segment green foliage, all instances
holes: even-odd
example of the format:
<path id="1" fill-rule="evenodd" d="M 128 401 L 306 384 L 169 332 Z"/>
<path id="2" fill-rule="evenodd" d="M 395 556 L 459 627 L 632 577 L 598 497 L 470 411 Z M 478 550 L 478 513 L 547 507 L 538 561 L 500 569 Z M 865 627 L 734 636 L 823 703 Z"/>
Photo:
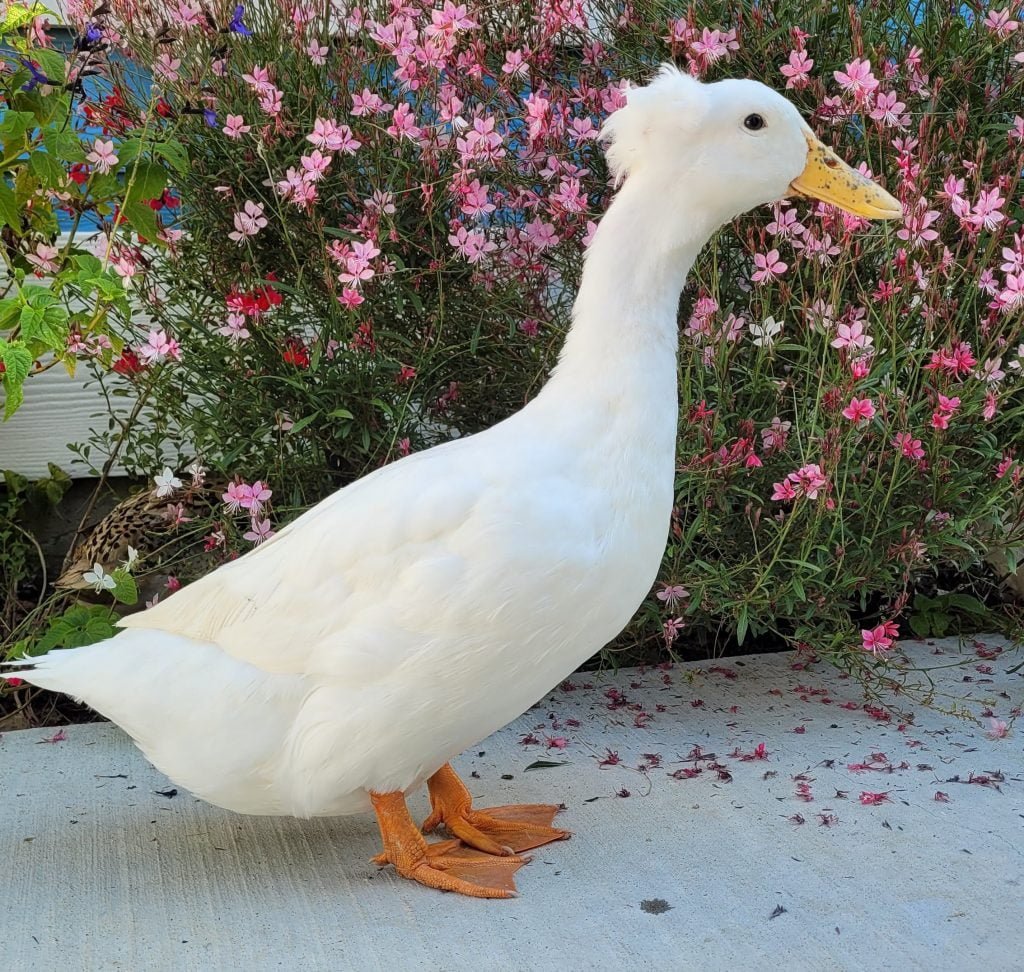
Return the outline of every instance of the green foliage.
<path id="1" fill-rule="evenodd" d="M 939 594 L 934 598 L 918 593 L 913 600 L 909 622 L 911 630 L 918 638 L 943 637 L 952 633 L 970 632 L 975 630 L 989 618 L 989 610 L 978 598 L 957 592 Z"/>
<path id="2" fill-rule="evenodd" d="M 168 171 L 181 163 L 174 148 L 161 147 L 145 122 L 126 127 L 123 117 L 111 112 L 102 136 L 95 136 L 96 112 L 115 107 L 104 94 L 101 105 L 91 105 L 77 79 L 106 73 L 106 44 L 80 41 L 69 55 L 37 44 L 38 33 L 25 25 L 45 13 L 53 23 L 60 19 L 41 5 L 12 3 L 6 8 L 0 30 L 0 104 L 3 112 L 0 128 L 0 368 L 2 375 L 5 420 L 21 406 L 28 377 L 60 364 L 73 374 L 78 360 L 86 359 L 102 372 L 114 365 L 124 345 L 119 336 L 132 312 L 123 277 L 128 277 L 132 260 L 143 257 L 138 237 L 144 236 L 148 251 L 164 246 L 162 225 L 148 201 L 161 198 L 168 183 Z M 102 261 L 85 250 L 90 243 L 83 228 L 98 220 L 107 238 Z M 108 173 L 90 157 L 99 140 L 110 143 L 117 158 Z M 57 212 L 62 209 L 75 217 L 71 231 L 60 236 Z M 92 274 L 80 273 L 84 260 L 94 265 Z M 117 211 L 121 214 L 119 221 L 102 221 Z M 40 277 L 43 283 L 26 283 Z"/>
<path id="3" fill-rule="evenodd" d="M 62 470 L 51 464 L 49 468 L 50 476 L 33 481 L 10 470 L 3 471 L 0 486 L 0 644 L 9 639 L 22 619 L 23 611 L 19 605 L 19 586 L 41 569 L 41 553 L 36 542 L 24 524 L 29 516 L 38 516 L 56 507 L 70 486 L 70 479 Z"/>
<path id="4" fill-rule="evenodd" d="M 73 648 L 95 643 L 111 637 L 116 633 L 115 623 L 118 616 L 109 606 L 77 604 L 49 620 L 45 628 L 37 638 L 22 642 L 9 654 L 9 658 L 30 657 L 41 655 L 55 648 Z"/>

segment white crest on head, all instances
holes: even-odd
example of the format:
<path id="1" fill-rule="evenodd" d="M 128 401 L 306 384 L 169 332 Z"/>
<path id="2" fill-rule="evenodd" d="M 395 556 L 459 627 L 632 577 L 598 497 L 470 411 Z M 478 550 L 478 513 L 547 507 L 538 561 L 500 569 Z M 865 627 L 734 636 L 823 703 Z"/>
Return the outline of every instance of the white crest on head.
<path id="1" fill-rule="evenodd" d="M 605 148 L 605 156 L 616 187 L 657 151 L 652 134 L 661 131 L 683 132 L 697 129 L 705 115 L 709 102 L 703 84 L 670 63 L 663 63 L 652 81 L 643 87 L 628 86 L 625 91 L 626 105 L 612 113 L 603 124 L 597 139 Z"/>

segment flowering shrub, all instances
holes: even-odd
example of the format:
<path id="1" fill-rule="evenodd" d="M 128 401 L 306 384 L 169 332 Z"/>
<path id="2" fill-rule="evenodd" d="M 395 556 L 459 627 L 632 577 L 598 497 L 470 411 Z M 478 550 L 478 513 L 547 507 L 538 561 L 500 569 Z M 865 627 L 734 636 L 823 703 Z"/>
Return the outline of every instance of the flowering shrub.
<path id="1" fill-rule="evenodd" d="M 71 3 L 77 23 L 152 70 L 156 111 L 138 119 L 166 132 L 188 160 L 176 179 L 187 237 L 171 243 L 168 259 L 132 265 L 147 280 L 154 326 L 122 335 L 133 356 L 126 372 L 156 409 L 152 424 L 128 429 L 128 459 L 147 475 L 162 467 L 168 441 L 230 481 L 217 515 L 201 524 L 207 545 L 230 557 L 273 530 L 269 507 L 252 497 L 272 483 L 278 516 L 300 509 L 380 463 L 507 416 L 538 388 L 562 340 L 585 246 L 611 191 L 595 139 L 603 119 L 623 104 L 623 77 L 641 78 L 666 57 L 704 78 L 751 75 L 788 92 L 826 142 L 885 182 L 906 206 L 903 225 L 876 228 L 825 205 L 785 204 L 738 219 L 707 248 L 691 275 L 681 318 L 679 492 L 661 581 L 624 641 L 660 646 L 768 633 L 857 667 L 890 652 L 919 579 L 945 565 L 968 566 L 995 545 L 1009 552 L 1024 545 L 1019 429 L 1024 418 L 1024 238 L 1019 181 L 1024 161 L 1024 36 L 1018 3 L 1002 9 L 869 3 L 841 10 L 801 1 L 767 5 L 544 0 L 509 4 L 292 2 L 250 5 L 112 0 L 101 14 Z"/>
<path id="2" fill-rule="evenodd" d="M 0 21 L 0 96 L 4 108 L 0 131 L 0 220 L 3 236 L 4 285 L 0 300 L 0 363 L 7 419 L 22 403 L 26 378 L 59 364 L 73 374 L 79 360 L 90 360 L 105 370 L 117 366 L 124 346 L 118 332 L 132 314 L 128 295 L 136 256 L 141 257 L 143 240 L 150 251 L 166 242 L 167 232 L 159 232 L 153 206 L 163 201 L 169 167 L 180 166 L 185 160 L 176 147 L 160 142 L 146 125 L 130 126 L 115 94 L 94 101 L 86 94 L 106 72 L 106 44 L 96 31 L 83 33 L 68 56 L 53 48 L 46 28 L 54 17 L 41 5 L 8 4 Z M 97 224 L 105 229 L 95 248 L 84 244 L 83 235 L 94 238 Z M 59 212 L 70 219 L 70 231 L 59 238 Z"/>

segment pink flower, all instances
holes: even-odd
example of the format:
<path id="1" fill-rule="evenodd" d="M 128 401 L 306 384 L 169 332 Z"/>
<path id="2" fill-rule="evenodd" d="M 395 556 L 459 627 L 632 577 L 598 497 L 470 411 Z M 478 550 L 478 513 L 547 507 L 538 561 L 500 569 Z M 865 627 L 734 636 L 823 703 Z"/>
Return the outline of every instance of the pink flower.
<path id="1" fill-rule="evenodd" d="M 773 484 L 773 491 L 771 499 L 778 501 L 790 501 L 796 499 L 798 495 L 797 491 L 788 478 L 781 482 L 777 482 Z"/>
<path id="2" fill-rule="evenodd" d="M 250 510 L 251 514 L 254 518 L 262 509 L 272 496 L 272 491 L 264 484 L 260 480 L 256 480 L 248 490 L 248 495 L 244 496 L 240 503 L 242 508 Z"/>
<path id="3" fill-rule="evenodd" d="M 268 115 L 275 116 L 281 113 L 282 108 L 283 92 L 272 85 L 270 88 L 262 92 L 258 96 L 258 103 L 261 110 Z"/>
<path id="4" fill-rule="evenodd" d="M 236 512 L 247 504 L 251 505 L 252 488 L 247 484 L 243 482 L 238 483 L 232 482 L 228 484 L 227 490 L 222 496 L 222 500 L 225 504 L 229 512 Z"/>
<path id="5" fill-rule="evenodd" d="M 251 522 L 251 529 L 243 534 L 243 539 L 247 540 L 257 545 L 269 539 L 274 536 L 269 519 L 258 520 L 254 517 Z"/>
<path id="6" fill-rule="evenodd" d="M 994 392 L 988 391 L 985 396 L 985 401 L 982 412 L 983 419 L 990 422 L 996 415 L 998 408 L 998 400 Z"/>
<path id="7" fill-rule="evenodd" d="M 147 341 L 137 349 L 138 357 L 147 365 L 167 359 L 176 361 L 181 359 L 181 349 L 177 341 L 168 337 L 164 330 L 150 330 Z"/>
<path id="8" fill-rule="evenodd" d="M 235 230 L 228 234 L 228 238 L 234 240 L 240 245 L 246 238 L 254 236 L 263 228 L 267 226 L 268 220 L 263 216 L 264 205 L 247 199 L 242 210 L 234 214 L 234 222 Z"/>
<path id="9" fill-rule="evenodd" d="M 352 97 L 353 104 L 350 114 L 357 117 L 380 113 L 393 110 L 393 106 L 384 102 L 383 98 L 365 87 L 360 93 L 354 93 Z"/>
<path id="10" fill-rule="evenodd" d="M 781 500 L 790 500 L 802 495 L 812 500 L 817 499 L 820 491 L 827 488 L 828 482 L 819 465 L 812 462 L 789 474 L 783 482 L 774 484 L 774 491 L 772 499 Z"/>
<path id="11" fill-rule="evenodd" d="M 984 229 L 990 232 L 994 231 L 1006 217 L 1000 210 L 1005 203 L 997 186 L 989 190 L 981 190 L 978 200 L 968 218 L 969 222 L 980 229 Z"/>
<path id="12" fill-rule="evenodd" d="M 779 259 L 779 253 L 778 249 L 773 249 L 764 254 L 758 253 L 754 255 L 754 262 L 756 269 L 752 276 L 752 280 L 756 283 L 763 283 L 773 280 L 788 269 L 788 265 Z"/>
<path id="13" fill-rule="evenodd" d="M 36 268 L 35 274 L 40 277 L 45 273 L 56 273 L 60 270 L 56 259 L 60 252 L 59 247 L 41 242 L 37 244 L 35 252 L 26 255 L 27 261 Z"/>
<path id="14" fill-rule="evenodd" d="M 814 60 L 810 58 L 804 50 L 795 50 L 790 52 L 787 64 L 780 66 L 780 73 L 787 78 L 786 89 L 794 88 L 799 90 L 809 82 L 809 73 L 814 64 Z"/>
<path id="15" fill-rule="evenodd" d="M 713 30 L 705 27 L 702 31 L 700 38 L 692 40 L 689 48 L 702 64 L 714 63 L 727 55 L 730 48 L 738 50 L 738 45 L 735 41 L 735 33 L 724 33 L 716 29 Z"/>
<path id="16" fill-rule="evenodd" d="M 680 585 L 669 585 L 665 584 L 661 590 L 656 593 L 656 597 L 670 607 L 675 605 L 679 601 L 684 599 L 690 596 L 689 591 Z"/>
<path id="17" fill-rule="evenodd" d="M 386 130 L 388 134 L 398 139 L 405 138 L 414 141 L 422 135 L 421 130 L 415 124 L 415 120 L 410 106 L 404 102 L 393 111 L 392 118 L 392 123 Z"/>
<path id="18" fill-rule="evenodd" d="M 1006 722 L 990 716 L 989 721 L 989 729 L 986 734 L 989 738 L 994 740 L 1003 739 L 1007 737 L 1009 733 L 1009 729 Z"/>
<path id="19" fill-rule="evenodd" d="M 237 139 L 251 130 L 251 126 L 245 124 L 243 115 L 227 114 L 225 126 L 221 129 L 228 138 Z"/>
<path id="20" fill-rule="evenodd" d="M 664 639 L 667 646 L 671 648 L 678 634 L 685 628 L 686 624 L 685 620 L 681 618 L 676 617 L 667 619 L 662 626 Z"/>
<path id="21" fill-rule="evenodd" d="M 862 629 L 861 633 L 863 650 L 875 655 L 882 654 L 890 650 L 893 644 L 893 639 L 884 625 L 879 625 L 872 629 Z"/>
<path id="22" fill-rule="evenodd" d="M 86 161 L 94 165 L 101 174 L 107 174 L 118 164 L 119 159 L 115 152 L 113 141 L 106 141 L 98 138 L 93 141 L 92 149 L 86 157 Z"/>
<path id="23" fill-rule="evenodd" d="M 1017 115 L 1014 119 L 1013 123 L 1008 132 L 1008 139 L 1011 141 L 1016 141 L 1020 142 L 1024 141 L 1024 117 Z"/>
<path id="24" fill-rule="evenodd" d="M 246 318 L 244 314 L 233 311 L 227 314 L 226 324 L 217 329 L 217 333 L 230 339 L 237 342 L 248 340 L 252 336 L 246 325 Z"/>
<path id="25" fill-rule="evenodd" d="M 362 145 L 353 136 L 352 131 L 348 125 L 339 125 L 332 120 L 317 118 L 314 123 L 313 131 L 305 137 L 310 142 L 318 149 L 329 152 L 341 151 L 352 155 Z"/>
<path id="26" fill-rule="evenodd" d="M 522 49 L 506 51 L 505 60 L 501 70 L 505 74 L 515 77 L 521 77 L 526 75 L 529 69 L 529 65 L 523 54 Z"/>
<path id="27" fill-rule="evenodd" d="M 354 309 L 363 303 L 365 299 L 359 291 L 353 288 L 345 288 L 338 298 L 339 302 L 347 309 Z"/>
<path id="28" fill-rule="evenodd" d="M 1017 274 L 1007 274 L 1004 288 L 999 295 L 1000 306 L 1005 313 L 1024 303 L 1024 272 Z"/>
<path id="29" fill-rule="evenodd" d="M 1008 9 L 990 11 L 983 21 L 984 25 L 1000 39 L 1004 39 L 1009 36 L 1018 29 L 1019 23 L 1012 18 Z"/>
<path id="30" fill-rule="evenodd" d="M 934 210 L 928 210 L 926 203 L 913 211 L 905 212 L 903 228 L 897 231 L 897 237 L 907 242 L 913 247 L 920 247 L 938 238 L 938 231 L 930 227 L 938 220 L 940 213 Z"/>
<path id="31" fill-rule="evenodd" d="M 846 65 L 845 71 L 834 71 L 835 79 L 845 91 L 852 93 L 857 101 L 863 101 L 878 88 L 879 82 L 872 74 L 870 61 L 858 58 Z"/>
<path id="32" fill-rule="evenodd" d="M 906 104 L 898 100 L 895 92 L 889 92 L 878 95 L 873 108 L 870 113 L 870 117 L 887 127 L 905 128 L 909 121 L 909 116 L 905 114 Z"/>
<path id="33" fill-rule="evenodd" d="M 958 397 L 948 397 L 938 392 L 938 409 L 951 415 L 961 406 L 961 399 Z"/>
<path id="34" fill-rule="evenodd" d="M 449 243 L 472 264 L 476 264 L 487 254 L 497 249 L 497 245 L 492 241 L 488 240 L 482 232 L 470 231 L 460 225 L 455 232 L 449 236 Z"/>
<path id="35" fill-rule="evenodd" d="M 869 398 L 860 399 L 853 397 L 846 409 L 843 410 L 842 415 L 851 421 L 857 423 L 870 420 L 876 413 L 873 403 Z"/>
<path id="36" fill-rule="evenodd" d="M 893 440 L 893 446 L 901 451 L 902 455 L 907 458 L 916 460 L 924 457 L 925 453 L 920 439 L 913 438 L 911 434 L 903 432 L 896 435 Z"/>
<path id="37" fill-rule="evenodd" d="M 268 69 L 255 65 L 250 73 L 241 75 L 253 90 L 259 94 L 270 90 L 274 88 Z"/>
<path id="38" fill-rule="evenodd" d="M 159 55 L 153 63 L 153 75 L 159 80 L 163 80 L 172 83 L 179 80 L 178 70 L 181 65 L 181 60 L 174 57 L 165 51 Z"/>
<path id="39" fill-rule="evenodd" d="M 865 791 L 860 794 L 859 800 L 862 805 L 871 806 L 880 804 L 884 802 L 889 802 L 888 792 L 873 792 Z"/>
<path id="40" fill-rule="evenodd" d="M 461 200 L 460 211 L 466 215 L 475 217 L 489 214 L 495 211 L 496 207 L 490 200 L 489 191 L 490 187 L 480 183 L 479 179 L 474 179 L 471 183 L 460 190 Z"/>
<path id="41" fill-rule="evenodd" d="M 849 347 L 864 349 L 870 346 L 873 342 L 873 338 L 867 335 L 864 330 L 864 323 L 860 320 L 855 320 L 850 324 L 840 323 L 837 328 L 837 336 L 831 343 L 831 347 L 839 349 Z"/>
<path id="42" fill-rule="evenodd" d="M 316 66 L 323 66 L 326 62 L 329 48 L 326 44 L 322 45 L 316 40 L 311 40 L 308 44 L 305 50 L 307 55 Z"/>
<path id="43" fill-rule="evenodd" d="M 300 161 L 303 171 L 303 180 L 310 182 L 320 181 L 331 162 L 331 156 L 323 154 L 319 149 L 315 149 L 311 154 L 301 156 Z"/>
<path id="44" fill-rule="evenodd" d="M 537 250 L 542 251 L 559 243 L 559 238 L 553 225 L 538 218 L 525 224 L 523 231 L 524 238 L 532 244 Z"/>

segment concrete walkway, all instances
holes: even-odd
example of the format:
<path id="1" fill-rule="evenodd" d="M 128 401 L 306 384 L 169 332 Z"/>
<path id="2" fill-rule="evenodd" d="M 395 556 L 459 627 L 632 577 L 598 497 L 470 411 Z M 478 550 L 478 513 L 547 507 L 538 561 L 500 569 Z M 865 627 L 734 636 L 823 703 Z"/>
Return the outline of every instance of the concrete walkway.
<path id="1" fill-rule="evenodd" d="M 573 840 L 541 848 L 518 876 L 519 899 L 489 902 L 432 892 L 367 863 L 378 845 L 371 817 L 305 821 L 234 816 L 172 789 L 116 728 L 100 725 L 70 727 L 63 740 L 50 729 L 9 733 L 0 740 L 0 862 L 3 927 L 0 966 L 21 970 L 414 970 L 886 970 L 1021 970 L 1024 962 L 1024 719 L 1003 738 L 992 738 L 987 710 L 1008 723 L 1024 701 L 1022 656 L 994 654 L 998 638 L 983 643 L 905 643 L 904 650 L 917 665 L 932 667 L 941 705 L 963 706 L 979 723 L 916 707 L 905 724 L 868 705 L 855 685 L 824 664 L 794 671 L 792 655 L 760 656 L 658 670 L 580 676 L 456 762 L 480 803 L 562 801 Z M 410 800 L 415 814 L 426 812 L 423 793 Z"/>

